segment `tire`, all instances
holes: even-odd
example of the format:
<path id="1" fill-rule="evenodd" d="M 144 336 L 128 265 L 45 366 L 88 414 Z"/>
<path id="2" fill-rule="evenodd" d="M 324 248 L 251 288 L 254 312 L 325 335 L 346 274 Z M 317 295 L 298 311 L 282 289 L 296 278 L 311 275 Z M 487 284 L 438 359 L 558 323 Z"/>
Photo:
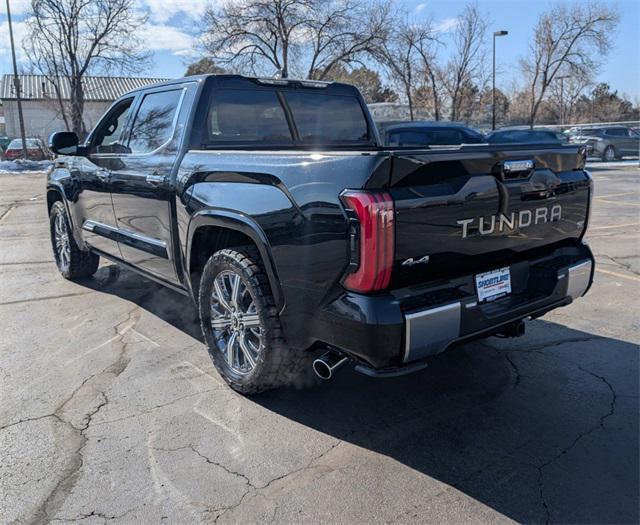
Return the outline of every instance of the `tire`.
<path id="1" fill-rule="evenodd" d="M 617 155 L 614 147 L 612 146 L 607 146 L 604 151 L 602 155 L 602 161 L 605 162 L 610 162 L 614 161 L 617 157 Z"/>
<path id="2" fill-rule="evenodd" d="M 281 326 L 267 277 L 257 262 L 258 257 L 249 250 L 240 251 L 225 249 L 212 254 L 201 275 L 198 304 L 202 330 L 209 354 L 217 370 L 231 388 L 245 395 L 254 394 L 282 386 L 301 386 L 305 384 L 311 368 L 311 354 L 287 348 L 283 338 Z M 235 300 L 233 293 L 237 289 Z"/>
<path id="3" fill-rule="evenodd" d="M 50 212 L 50 227 L 52 247 L 57 267 L 63 277 L 70 280 L 88 277 L 92 275 L 97 271 L 99 264 L 99 256 L 88 251 L 81 250 L 74 239 L 64 204 L 60 200 L 53 203 Z"/>

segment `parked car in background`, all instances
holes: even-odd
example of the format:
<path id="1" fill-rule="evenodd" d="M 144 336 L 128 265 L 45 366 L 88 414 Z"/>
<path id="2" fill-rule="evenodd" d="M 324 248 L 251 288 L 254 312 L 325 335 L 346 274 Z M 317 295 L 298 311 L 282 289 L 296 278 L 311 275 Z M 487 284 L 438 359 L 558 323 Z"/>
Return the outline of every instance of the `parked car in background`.
<path id="1" fill-rule="evenodd" d="M 587 156 L 598 156 L 604 161 L 612 161 L 627 156 L 638 156 L 640 151 L 640 133 L 636 130 L 623 126 L 608 126 L 604 127 L 580 127 L 572 128 L 569 133 L 569 139 L 572 144 L 583 144 L 587 146 Z"/>
<path id="2" fill-rule="evenodd" d="M 3 160 L 4 156 L 4 152 L 11 140 L 8 136 L 4 135 L 0 135 L 0 160 Z"/>
<path id="3" fill-rule="evenodd" d="M 561 133 L 547 129 L 513 128 L 509 129 L 507 128 L 494 131 L 488 134 L 485 141 L 490 144 L 503 144 L 526 143 L 537 143 L 541 144 L 545 143 L 554 144 L 559 144 L 568 143 L 567 137 Z"/>
<path id="4" fill-rule="evenodd" d="M 36 138 L 27 138 L 25 140 L 28 160 L 40 161 L 50 158 L 49 151 L 41 140 Z M 21 139 L 13 139 L 8 145 L 4 154 L 4 160 L 15 160 L 23 157 L 22 144 Z"/>
<path id="5" fill-rule="evenodd" d="M 388 146 L 413 146 L 418 147 L 485 143 L 484 138 L 482 134 L 470 128 L 452 122 L 412 121 L 386 127 L 383 132 L 383 143 Z"/>

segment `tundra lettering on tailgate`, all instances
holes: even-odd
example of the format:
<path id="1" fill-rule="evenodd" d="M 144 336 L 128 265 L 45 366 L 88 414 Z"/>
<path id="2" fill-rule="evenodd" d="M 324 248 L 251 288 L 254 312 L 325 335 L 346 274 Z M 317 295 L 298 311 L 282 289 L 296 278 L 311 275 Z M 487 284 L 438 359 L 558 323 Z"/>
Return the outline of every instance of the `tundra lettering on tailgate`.
<path id="1" fill-rule="evenodd" d="M 534 225 L 550 222 L 556 222 L 560 220 L 562 215 L 562 209 L 561 205 L 557 204 L 551 207 L 541 207 L 530 210 L 522 210 L 517 213 L 513 211 L 510 215 L 501 214 L 484 217 L 464 219 L 456 221 L 462 228 L 462 238 L 467 238 L 469 233 L 469 228 L 475 230 L 477 224 L 477 230 L 479 235 L 489 235 L 495 232 L 513 231 Z"/>

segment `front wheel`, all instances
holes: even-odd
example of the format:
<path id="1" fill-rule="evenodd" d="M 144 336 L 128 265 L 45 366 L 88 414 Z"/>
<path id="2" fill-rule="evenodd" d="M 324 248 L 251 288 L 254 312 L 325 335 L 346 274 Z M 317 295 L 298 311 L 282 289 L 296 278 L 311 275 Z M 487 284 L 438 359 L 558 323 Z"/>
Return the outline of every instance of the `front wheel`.
<path id="1" fill-rule="evenodd" d="M 200 280 L 199 299 L 199 311 L 203 333 L 211 359 L 219 373 L 234 390 L 244 394 L 253 394 L 281 386 L 305 383 L 305 368 L 310 369 L 310 360 L 306 353 L 287 348 L 283 339 L 280 322 L 267 278 L 259 265 L 249 252 L 224 249 L 211 256 L 205 266 Z"/>
<path id="2" fill-rule="evenodd" d="M 52 205 L 50 212 L 50 219 L 51 241 L 56 264 L 62 276 L 67 279 L 72 280 L 93 275 L 97 271 L 99 264 L 99 256 L 88 251 L 81 250 L 75 241 L 71 229 L 65 206 L 62 202 L 58 201 Z"/>

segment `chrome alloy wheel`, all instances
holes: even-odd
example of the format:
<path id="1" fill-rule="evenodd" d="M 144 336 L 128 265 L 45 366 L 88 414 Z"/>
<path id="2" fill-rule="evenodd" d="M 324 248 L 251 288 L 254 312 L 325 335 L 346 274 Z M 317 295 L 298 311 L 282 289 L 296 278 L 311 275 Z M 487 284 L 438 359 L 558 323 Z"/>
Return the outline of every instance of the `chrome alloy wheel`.
<path id="1" fill-rule="evenodd" d="M 243 375 L 249 373 L 255 367 L 257 356 L 263 348 L 263 332 L 260 320 L 253 297 L 239 274 L 226 270 L 218 274 L 214 280 L 211 301 L 211 323 L 217 347 L 224 354 L 228 366 L 235 372 Z"/>
<path id="2" fill-rule="evenodd" d="M 71 252 L 69 234 L 64 217 L 62 213 L 57 213 L 54 223 L 54 236 L 56 251 L 59 263 L 63 268 L 67 268 L 70 263 Z"/>

